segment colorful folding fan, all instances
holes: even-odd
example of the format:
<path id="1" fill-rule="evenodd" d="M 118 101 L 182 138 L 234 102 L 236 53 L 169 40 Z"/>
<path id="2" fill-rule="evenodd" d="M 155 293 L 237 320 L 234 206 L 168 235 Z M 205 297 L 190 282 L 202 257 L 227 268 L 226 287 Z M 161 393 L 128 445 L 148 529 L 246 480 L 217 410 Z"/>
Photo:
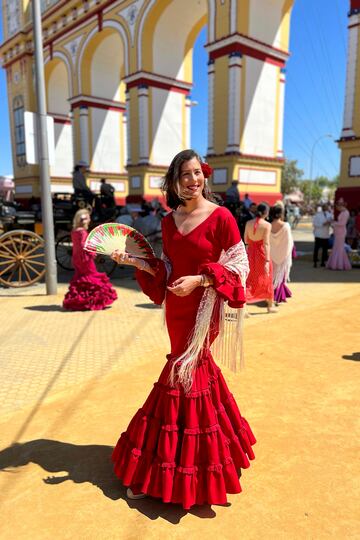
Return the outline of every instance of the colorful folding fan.
<path id="1" fill-rule="evenodd" d="M 96 226 L 89 234 L 85 244 L 84 249 L 92 253 L 104 254 L 109 256 L 116 250 L 127 253 L 132 256 L 142 258 L 151 259 L 155 257 L 154 251 L 149 243 L 143 235 L 131 227 L 127 225 L 115 223 L 106 223 Z"/>

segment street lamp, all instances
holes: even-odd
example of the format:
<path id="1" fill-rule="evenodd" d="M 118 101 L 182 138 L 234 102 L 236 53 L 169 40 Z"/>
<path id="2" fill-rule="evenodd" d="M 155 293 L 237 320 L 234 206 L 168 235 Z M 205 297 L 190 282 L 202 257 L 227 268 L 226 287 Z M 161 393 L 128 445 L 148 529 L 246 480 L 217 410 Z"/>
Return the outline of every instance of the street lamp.
<path id="1" fill-rule="evenodd" d="M 314 180 L 313 179 L 313 168 L 314 154 L 315 148 L 320 141 L 326 138 L 332 139 L 333 141 L 334 137 L 330 134 L 325 134 L 316 139 L 313 144 L 311 152 L 310 165 L 310 181 Z M 311 191 L 313 195 L 313 185 Z"/>
<path id="2" fill-rule="evenodd" d="M 36 86 L 37 106 L 38 133 L 39 167 L 41 190 L 41 197 L 42 217 L 44 228 L 46 280 L 46 291 L 48 295 L 54 295 L 57 291 L 57 272 L 55 252 L 55 247 L 53 215 L 50 182 L 46 114 L 45 80 L 44 71 L 43 48 L 42 32 L 41 11 L 40 0 L 32 0 L 33 37 L 34 45 L 35 73 Z"/>

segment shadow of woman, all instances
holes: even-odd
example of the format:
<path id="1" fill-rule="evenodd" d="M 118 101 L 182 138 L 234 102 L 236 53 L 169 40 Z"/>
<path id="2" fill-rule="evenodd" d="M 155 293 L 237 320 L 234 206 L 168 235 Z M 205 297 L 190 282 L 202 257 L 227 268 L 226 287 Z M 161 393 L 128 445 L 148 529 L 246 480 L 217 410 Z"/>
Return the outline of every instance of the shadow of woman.
<path id="1" fill-rule="evenodd" d="M 24 309 L 32 311 L 49 312 L 57 311 L 58 312 L 64 312 L 65 314 L 66 310 L 60 305 L 54 304 L 52 305 L 42 305 L 28 306 L 24 307 Z"/>
<path id="2" fill-rule="evenodd" d="M 0 471 L 12 473 L 12 469 L 24 466 L 30 463 L 35 463 L 47 472 L 54 473 L 68 473 L 57 476 L 49 476 L 43 479 L 43 482 L 49 485 L 55 485 L 67 481 L 71 481 L 75 483 L 90 483 L 99 488 L 106 497 L 115 501 L 121 499 L 125 500 L 129 507 L 136 509 L 151 520 L 162 518 L 173 524 L 179 523 L 182 517 L 189 513 L 201 518 L 214 518 L 216 514 L 210 505 L 196 506 L 189 511 L 184 510 L 180 505 L 162 503 L 159 499 L 148 498 L 137 500 L 129 500 L 126 496 L 126 489 L 115 476 L 111 460 L 112 447 L 103 445 L 79 445 L 44 439 L 40 439 L 22 443 L 17 443 L 0 451 Z"/>

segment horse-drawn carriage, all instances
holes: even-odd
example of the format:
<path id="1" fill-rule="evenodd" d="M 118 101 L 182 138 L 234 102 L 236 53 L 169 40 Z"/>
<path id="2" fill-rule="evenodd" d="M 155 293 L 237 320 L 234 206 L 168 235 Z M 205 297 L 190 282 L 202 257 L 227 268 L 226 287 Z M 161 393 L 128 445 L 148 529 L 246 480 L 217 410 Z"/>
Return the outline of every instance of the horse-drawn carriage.
<path id="1" fill-rule="evenodd" d="M 42 237 L 41 208 L 35 201 L 28 210 L 23 209 L 20 204 L 16 203 L 13 198 L 14 186 L 12 182 L 3 182 L 0 186 L 0 285 L 11 287 L 25 287 L 40 281 L 44 276 L 45 272 L 44 249 L 44 241 Z M 53 209 L 56 244 L 56 258 L 59 266 L 66 270 L 72 270 L 72 245 L 70 232 L 74 215 L 77 210 L 86 206 L 86 201 L 67 193 L 58 193 L 53 196 Z M 109 221 L 114 215 L 115 210 L 101 209 L 101 204 L 94 213 L 95 219 L 95 225 L 104 221 Z M 116 263 L 105 257 L 98 257 L 96 261 L 99 271 L 104 271 L 109 274 L 115 269 Z"/>

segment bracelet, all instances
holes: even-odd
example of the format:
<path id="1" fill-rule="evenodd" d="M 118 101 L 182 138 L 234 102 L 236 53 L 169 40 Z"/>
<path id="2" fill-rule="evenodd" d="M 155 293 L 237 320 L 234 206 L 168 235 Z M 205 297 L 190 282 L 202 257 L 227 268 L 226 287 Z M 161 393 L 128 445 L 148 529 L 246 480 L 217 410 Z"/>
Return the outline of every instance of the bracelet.
<path id="1" fill-rule="evenodd" d="M 201 274 L 201 278 L 200 285 L 201 286 L 205 288 L 209 287 L 210 285 L 210 284 L 207 280 L 207 278 L 205 274 Z"/>

